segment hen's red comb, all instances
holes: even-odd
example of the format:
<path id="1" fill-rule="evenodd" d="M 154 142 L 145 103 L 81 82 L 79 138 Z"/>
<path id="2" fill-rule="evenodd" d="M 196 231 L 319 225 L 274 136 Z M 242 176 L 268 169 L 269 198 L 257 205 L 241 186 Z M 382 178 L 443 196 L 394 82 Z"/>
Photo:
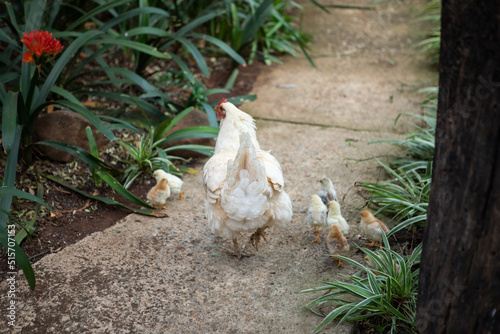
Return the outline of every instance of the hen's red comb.
<path id="1" fill-rule="evenodd" d="M 220 100 L 217 106 L 218 108 L 222 103 L 226 103 L 227 102 L 227 98 L 223 98 L 222 100 L 221 98 L 221 102 Z"/>

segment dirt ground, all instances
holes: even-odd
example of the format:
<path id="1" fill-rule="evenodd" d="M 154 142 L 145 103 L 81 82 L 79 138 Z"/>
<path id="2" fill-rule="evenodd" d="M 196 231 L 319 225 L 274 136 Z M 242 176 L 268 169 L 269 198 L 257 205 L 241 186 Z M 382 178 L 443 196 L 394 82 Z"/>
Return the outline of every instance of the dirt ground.
<path id="1" fill-rule="evenodd" d="M 167 219 L 130 215 L 102 232 L 97 232 L 55 254 L 50 254 L 34 265 L 38 287 L 31 293 L 21 274 L 16 277 L 16 327 L 0 326 L 0 333 L 311 333 L 322 319 L 302 306 L 319 295 L 299 293 L 305 289 L 320 286 L 319 281 L 339 279 L 356 271 L 350 264 L 337 269 L 327 255 L 324 243 L 313 243 L 315 235 L 304 221 L 310 195 L 316 192 L 319 178 L 325 175 L 331 178 L 336 186 L 344 216 L 352 227 L 348 237 L 353 258 L 360 261 L 362 256 L 355 245 L 365 243 L 359 228 L 359 213 L 364 204 L 364 194 L 354 185 L 358 182 L 379 180 L 383 174 L 371 157 L 395 151 L 389 144 L 368 144 L 377 140 L 399 138 L 414 127 L 410 118 L 402 118 L 395 128 L 392 124 L 399 113 L 422 113 L 414 86 L 434 81 L 437 75 L 416 57 L 410 47 L 417 35 L 410 18 L 416 11 L 414 2 L 389 1 L 376 5 L 374 10 L 331 9 L 330 15 L 307 3 L 303 7 L 303 27 L 316 37 L 311 52 L 318 70 L 313 69 L 304 58 L 285 57 L 282 64 L 262 71 L 252 90 L 258 97 L 258 101 L 245 104 L 240 108 L 257 118 L 257 135 L 263 149 L 270 149 L 281 164 L 285 175 L 286 189 L 293 201 L 294 215 L 288 229 L 270 229 L 267 244 L 262 244 L 256 255 L 239 261 L 226 251 L 231 242 L 210 234 L 204 215 L 204 196 L 199 175 L 185 175 L 184 201 L 170 200 Z M 349 333 L 355 331 L 350 324 L 328 326 L 322 333 Z M 7 293 L 0 294 L 0 309 L 7 308 Z M 241 235 L 240 244 L 251 248 L 247 235 Z M 201 160 L 193 167 L 201 172 L 205 160 Z M 7 282 L 1 282 L 0 291 L 7 291 Z"/>

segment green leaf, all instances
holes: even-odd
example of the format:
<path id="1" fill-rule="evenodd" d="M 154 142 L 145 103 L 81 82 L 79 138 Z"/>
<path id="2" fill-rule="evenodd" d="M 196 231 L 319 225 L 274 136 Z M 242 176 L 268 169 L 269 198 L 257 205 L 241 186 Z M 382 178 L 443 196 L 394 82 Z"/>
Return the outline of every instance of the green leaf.
<path id="1" fill-rule="evenodd" d="M 90 151 L 91 155 L 95 157 L 95 158 L 99 158 L 99 154 L 97 145 L 95 139 L 93 135 L 92 130 L 88 125 L 86 128 L 86 132 Z M 99 187 L 102 183 L 102 179 L 97 175 L 96 170 L 96 169 L 91 167 L 92 172 L 95 184 Z"/>
<path id="2" fill-rule="evenodd" d="M 83 108 L 85 108 L 77 98 L 70 92 L 61 87 L 57 86 L 53 86 L 52 88 L 51 86 L 51 91 L 57 94 L 71 102 L 75 104 L 79 105 Z"/>
<path id="3" fill-rule="evenodd" d="M 116 129 L 127 129 L 132 131 L 142 136 L 142 132 L 134 126 L 128 122 L 122 119 L 117 118 L 109 116 L 102 115 L 100 118 L 111 123 L 108 126 L 111 130 Z"/>
<path id="4" fill-rule="evenodd" d="M 228 79 L 225 86 L 224 85 L 224 89 L 229 90 L 231 90 L 234 86 L 234 84 L 239 74 L 239 70 L 236 68 L 235 68 L 232 73 Z"/>
<path id="5" fill-rule="evenodd" d="M 253 39 L 256 34 L 258 30 L 264 23 L 266 19 L 269 15 L 271 11 L 270 10 L 275 0 L 264 0 L 259 6 L 257 10 L 254 15 L 252 15 L 250 19 L 244 24 L 243 29 L 243 34 L 241 40 L 241 46 L 242 46 L 249 42 Z"/>
<path id="6" fill-rule="evenodd" d="M 219 128 L 217 128 L 206 126 L 192 126 L 194 127 L 189 127 L 177 130 L 164 138 L 164 143 L 168 142 L 181 139 L 192 138 L 216 138 L 219 132 Z"/>
<path id="7" fill-rule="evenodd" d="M 68 27 L 67 26 L 66 31 L 70 31 L 75 30 L 76 27 L 81 24 L 87 21 L 92 19 L 97 16 L 97 14 L 104 12 L 108 10 L 122 5 L 127 4 L 131 1 L 128 0 L 115 0 L 117 1 L 106 2 L 102 5 L 95 8 L 85 14 Z"/>
<path id="8" fill-rule="evenodd" d="M 49 206 L 49 205 L 39 198 L 24 191 L 12 187 L 6 186 L 2 186 L 4 187 L 0 187 L 0 195 L 4 195 L 20 197 L 30 200 L 44 206 L 45 207 L 50 211 L 54 213 L 56 212 Z"/>
<path id="9" fill-rule="evenodd" d="M 175 40 L 179 42 L 186 47 L 193 57 L 198 65 L 198 66 L 203 74 L 207 77 L 209 76 L 208 66 L 207 65 L 202 54 L 200 52 L 196 46 L 187 39 L 183 37 L 174 37 Z"/>
<path id="10" fill-rule="evenodd" d="M 29 285 L 31 290 L 35 290 L 36 282 L 35 275 L 29 259 L 17 243 L 12 239 L 9 240 L 9 237 L 6 228 L 0 228 L 0 242 L 4 247 L 7 251 L 7 255 L 11 254 L 15 255 L 15 260 L 22 270 Z M 12 240 L 12 242 L 8 241 Z"/>
<path id="11" fill-rule="evenodd" d="M 19 92 L 8 91 L 3 108 L 2 115 L 2 144 L 7 154 L 11 151 L 14 145 L 14 142 L 16 135 L 18 100 Z"/>
<path id="12" fill-rule="evenodd" d="M 276 15 L 275 17 L 286 27 L 287 27 L 289 31 L 294 37 L 297 42 L 297 43 L 307 59 L 313 68 L 317 68 L 316 67 L 312 59 L 309 55 L 304 44 L 305 43 L 300 42 L 300 38 L 297 34 L 295 30 L 291 27 L 289 23 L 280 16 L 282 15 Z"/>
<path id="13" fill-rule="evenodd" d="M 53 103 L 59 105 L 60 105 L 70 109 L 71 110 L 75 111 L 85 117 L 92 125 L 96 127 L 96 129 L 104 135 L 110 140 L 113 140 L 115 137 L 113 133 L 106 124 L 101 121 L 98 116 L 97 116 L 82 105 L 69 101 L 59 100 Z"/>
<path id="14" fill-rule="evenodd" d="M 185 109 L 175 117 L 171 120 L 168 121 L 170 122 L 163 122 L 159 128 L 157 132 L 157 130 L 155 130 L 154 138 L 153 136 L 155 142 L 161 139 L 179 120 L 190 112 L 195 108 L 191 107 L 190 107 Z"/>
<path id="15" fill-rule="evenodd" d="M 20 140 L 22 131 L 22 127 L 16 126 L 12 148 L 8 154 L 7 159 L 3 181 L 3 187 L 14 188 L 16 178 Z M 0 198 L 0 211 L 4 210 L 3 211 L 9 212 L 11 207 L 12 199 L 12 195 L 3 194 Z M 0 212 L 0 230 L 4 229 L 7 224 L 8 218 L 6 214 L 2 212 Z"/>
<path id="16" fill-rule="evenodd" d="M 212 36 L 204 34 L 192 33 L 189 35 L 200 39 L 205 40 L 213 44 L 229 55 L 232 59 L 240 64 L 246 64 L 246 62 L 239 54 L 223 41 Z"/>
<path id="17" fill-rule="evenodd" d="M 215 111 L 214 111 L 212 106 L 207 103 L 201 102 L 203 103 L 201 103 L 204 109 L 207 114 L 208 120 L 211 127 L 218 127 L 217 117 Z"/>
<path id="18" fill-rule="evenodd" d="M 164 152 L 169 152 L 177 150 L 188 150 L 200 153 L 208 156 L 212 156 L 214 151 L 214 147 L 202 145 L 188 144 L 184 145 L 180 145 L 174 146 L 164 149 Z"/>
<path id="19" fill-rule="evenodd" d="M 131 202 L 137 205 L 151 209 L 154 209 L 151 206 L 139 199 L 122 186 L 120 183 L 109 174 L 107 173 L 103 173 L 100 171 L 96 171 L 97 174 L 111 187 L 119 194 Z"/>
<path id="20" fill-rule="evenodd" d="M 330 13 L 328 9 L 319 3 L 315 0 L 308 0 L 311 2 L 316 6 L 322 10 L 327 13 Z"/>
<path id="21" fill-rule="evenodd" d="M 30 235 L 30 236 L 34 234 L 35 230 L 35 226 L 34 226 L 38 217 L 41 206 L 41 204 L 37 202 L 35 209 L 35 215 L 33 219 L 29 221 L 24 220 L 25 224 L 21 226 L 23 228 L 15 235 L 15 241 L 19 246 L 26 236 Z M 43 184 L 38 182 L 37 187 L 37 195 L 36 195 L 39 199 L 43 201 L 44 189 Z"/>
<path id="22" fill-rule="evenodd" d="M 173 57 L 167 52 L 161 52 L 156 48 L 142 43 L 120 38 L 110 38 L 106 37 L 100 39 L 94 40 L 88 43 L 89 45 L 100 44 L 107 44 L 125 47 L 159 58 L 164 59 L 170 59 Z"/>
<path id="23" fill-rule="evenodd" d="M 167 38 L 171 36 L 169 32 L 164 30 L 164 29 L 153 27 L 139 27 L 128 30 L 125 35 L 130 38 L 131 37 L 139 35 L 150 35 L 165 38 Z"/>
<path id="24" fill-rule="evenodd" d="M 89 194 L 63 181 L 52 175 L 42 174 L 42 176 L 63 186 L 81 195 L 91 199 L 97 200 L 106 204 L 119 207 L 139 214 L 152 216 L 156 216 L 153 210 L 147 209 L 135 209 L 115 201 L 109 198 L 92 195 Z"/>
<path id="25" fill-rule="evenodd" d="M 215 10 L 207 13 L 198 17 L 187 24 L 185 25 L 175 33 L 175 37 L 180 37 L 193 30 L 198 26 L 220 15 L 224 14 L 225 10 Z"/>
<path id="26" fill-rule="evenodd" d="M 107 72 L 112 72 L 123 76 L 128 79 L 134 84 L 140 87 L 147 93 L 149 97 L 155 97 L 159 98 L 163 105 L 167 100 L 164 94 L 142 77 L 139 75 L 127 69 L 123 68 L 114 67 L 114 68 L 110 67 L 110 68 L 103 69 Z"/>
<path id="27" fill-rule="evenodd" d="M 112 27 L 124 21 L 128 20 L 133 17 L 145 14 L 157 14 L 158 16 L 167 18 L 171 15 L 167 11 L 154 7 L 143 7 L 141 8 L 135 8 L 126 12 L 122 13 L 114 18 L 109 20 L 103 25 L 99 29 L 102 31 L 106 31 Z M 127 37 L 128 35 L 126 32 L 125 34 Z"/>
<path id="28" fill-rule="evenodd" d="M 65 143 L 56 142 L 52 141 L 40 141 L 35 144 L 44 145 L 56 148 L 69 153 L 81 160 L 85 162 L 90 166 L 98 170 L 110 173 L 119 174 L 122 172 L 106 164 L 103 160 L 95 157 L 85 150 L 83 148 L 72 145 Z"/>

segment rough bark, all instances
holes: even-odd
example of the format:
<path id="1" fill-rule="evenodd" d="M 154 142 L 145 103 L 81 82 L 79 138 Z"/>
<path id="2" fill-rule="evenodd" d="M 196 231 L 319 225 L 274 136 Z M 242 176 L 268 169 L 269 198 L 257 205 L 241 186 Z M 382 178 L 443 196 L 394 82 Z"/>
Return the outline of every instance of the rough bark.
<path id="1" fill-rule="evenodd" d="M 500 0 L 469 0 L 465 1 L 443 0 L 440 66 L 439 99 L 433 177 L 427 226 L 424 236 L 416 324 L 420 333 L 500 333 L 500 325 L 500 123 Z"/>

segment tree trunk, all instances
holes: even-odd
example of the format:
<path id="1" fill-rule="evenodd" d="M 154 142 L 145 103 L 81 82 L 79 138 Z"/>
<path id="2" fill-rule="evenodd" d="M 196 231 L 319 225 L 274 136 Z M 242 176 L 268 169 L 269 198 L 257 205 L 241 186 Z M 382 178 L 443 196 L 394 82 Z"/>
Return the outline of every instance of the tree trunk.
<path id="1" fill-rule="evenodd" d="M 442 15 L 439 96 L 433 176 L 427 227 L 425 231 L 421 266 L 416 327 L 422 333 L 500 333 L 500 107 L 500 0 L 443 0 Z"/>

